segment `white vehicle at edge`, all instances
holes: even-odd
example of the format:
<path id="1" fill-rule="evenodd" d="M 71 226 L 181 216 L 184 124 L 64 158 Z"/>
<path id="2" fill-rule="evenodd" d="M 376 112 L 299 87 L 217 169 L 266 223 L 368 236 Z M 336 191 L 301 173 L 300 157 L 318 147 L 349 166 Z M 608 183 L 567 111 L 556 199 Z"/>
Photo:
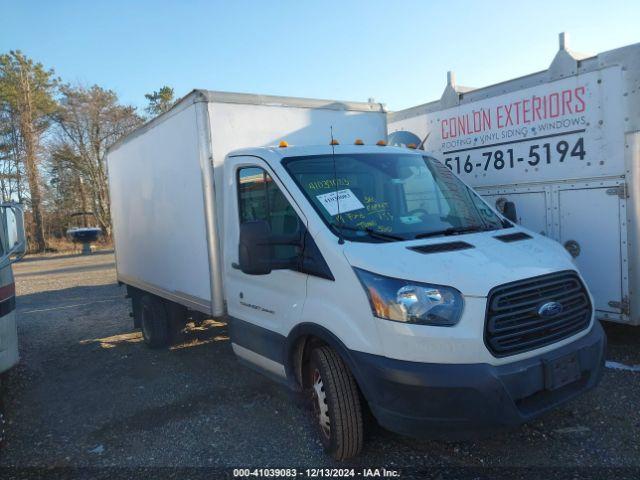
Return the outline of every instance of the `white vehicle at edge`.
<path id="1" fill-rule="evenodd" d="M 25 255 L 27 246 L 24 225 L 24 214 L 23 207 L 16 203 L 9 202 L 0 204 L 0 374 L 4 373 L 19 363 L 17 321 L 15 295 L 15 284 L 11 263 L 18 261 Z M 0 408 L 0 445 L 4 439 L 4 416 Z M 0 388 L 5 386 L 0 383 Z"/>
<path id="2" fill-rule="evenodd" d="M 175 328 L 190 318 L 226 315 L 233 350 L 244 363 L 312 397 L 321 439 L 327 451 L 338 460 L 355 456 L 363 447 L 363 404 L 383 427 L 407 435 L 448 437 L 525 422 L 597 385 L 603 367 L 606 338 L 594 316 L 591 297 L 567 252 L 558 243 L 513 224 L 493 210 L 443 164 L 420 151 L 374 144 L 380 128 L 376 111 L 345 119 L 354 111 L 366 112 L 368 104 L 350 104 L 346 109 L 314 100 L 249 98 L 231 114 L 225 95 L 212 93 L 191 97 L 108 151 L 118 276 L 132 298 L 134 321 L 150 346 L 167 345 Z M 237 144 L 268 141 L 280 127 L 280 138 L 294 138 L 299 131 L 318 144 L 328 139 L 329 126 L 343 122 L 335 138 L 352 142 L 358 128 L 364 141 L 342 145 L 258 147 L 223 152 L 222 159 L 213 154 L 220 139 L 221 125 L 235 125 Z M 269 123 L 241 122 L 237 117 L 265 107 L 272 109 Z"/>

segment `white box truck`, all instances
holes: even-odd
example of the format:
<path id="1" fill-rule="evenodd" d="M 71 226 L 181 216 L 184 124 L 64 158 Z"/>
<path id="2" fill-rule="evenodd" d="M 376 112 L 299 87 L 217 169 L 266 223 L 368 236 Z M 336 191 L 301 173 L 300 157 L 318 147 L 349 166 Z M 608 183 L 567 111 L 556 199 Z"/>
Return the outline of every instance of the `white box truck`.
<path id="1" fill-rule="evenodd" d="M 118 276 L 132 298 L 134 322 L 150 346 L 165 345 L 189 316 L 226 316 L 233 352 L 245 363 L 299 391 L 309 394 L 322 443 L 337 460 L 357 455 L 363 443 L 363 408 L 369 408 L 380 425 L 397 432 L 418 436 L 439 436 L 515 425 L 525 422 L 595 386 L 602 372 L 606 339 L 594 315 L 591 296 L 569 255 L 557 242 L 519 227 L 495 211 L 440 162 L 417 150 L 385 146 L 386 114 L 380 105 L 194 91 L 171 109 L 109 149 L 108 164 Z"/>
<path id="2" fill-rule="evenodd" d="M 442 161 L 493 205 L 502 209 L 504 205 L 514 206 L 518 222 L 529 229 L 559 241 L 573 256 L 593 295 L 598 319 L 640 326 L 640 145 L 640 43 L 591 56 L 578 54 L 568 49 L 565 35 L 561 33 L 559 50 L 547 70 L 482 88 L 474 89 L 457 86 L 452 74 L 440 100 L 389 114 L 389 131 L 393 144 L 423 142 L 424 149 Z"/>

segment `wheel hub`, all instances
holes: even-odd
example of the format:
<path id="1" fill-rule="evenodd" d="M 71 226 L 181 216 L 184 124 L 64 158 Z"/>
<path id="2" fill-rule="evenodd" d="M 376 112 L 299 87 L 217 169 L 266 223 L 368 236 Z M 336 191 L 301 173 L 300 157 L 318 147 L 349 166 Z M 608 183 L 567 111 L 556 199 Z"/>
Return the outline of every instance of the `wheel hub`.
<path id="1" fill-rule="evenodd" d="M 319 424 L 322 432 L 328 439 L 330 435 L 330 425 L 329 410 L 326 395 L 322 378 L 318 370 L 316 369 L 313 375 L 313 385 L 314 407 Z"/>

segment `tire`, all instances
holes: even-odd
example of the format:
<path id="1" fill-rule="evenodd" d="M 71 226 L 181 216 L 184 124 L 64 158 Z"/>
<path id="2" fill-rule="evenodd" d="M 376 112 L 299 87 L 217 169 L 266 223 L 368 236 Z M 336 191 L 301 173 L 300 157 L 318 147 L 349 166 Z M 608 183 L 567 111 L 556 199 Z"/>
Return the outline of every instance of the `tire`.
<path id="1" fill-rule="evenodd" d="M 142 295 L 139 300 L 140 304 L 140 321 L 143 337 L 146 344 L 151 348 L 159 348 L 168 346 L 170 344 L 171 336 L 170 320 L 164 300 L 158 297 L 151 295 Z"/>
<path id="2" fill-rule="evenodd" d="M 171 301 L 166 301 L 165 305 L 169 320 L 169 343 L 172 344 L 178 343 L 183 340 L 183 333 L 187 323 L 188 317 L 188 311 L 186 307 Z"/>
<path id="3" fill-rule="evenodd" d="M 4 416 L 1 410 L 0 411 L 0 447 L 1 449 L 4 445 L 6 432 L 5 431 L 5 423 Z"/>
<path id="4" fill-rule="evenodd" d="M 307 371 L 307 383 L 311 397 L 315 422 L 318 427 L 325 451 L 337 460 L 346 460 L 359 454 L 362 448 L 364 438 L 363 419 L 358 388 L 354 379 L 348 368 L 334 350 L 326 346 L 321 346 L 312 350 Z"/>
<path id="5" fill-rule="evenodd" d="M 140 295 L 136 294 L 132 294 L 131 297 L 132 310 L 133 324 L 134 328 L 141 328 L 141 314 Z"/>

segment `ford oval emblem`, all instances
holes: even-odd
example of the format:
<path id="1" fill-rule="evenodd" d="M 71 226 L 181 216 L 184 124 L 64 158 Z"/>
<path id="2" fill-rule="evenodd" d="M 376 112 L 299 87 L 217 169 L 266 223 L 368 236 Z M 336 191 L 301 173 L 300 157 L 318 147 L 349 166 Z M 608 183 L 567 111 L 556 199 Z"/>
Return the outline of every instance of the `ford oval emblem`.
<path id="1" fill-rule="evenodd" d="M 538 310 L 538 316 L 548 318 L 553 317 L 562 313 L 563 309 L 563 305 L 558 302 L 549 302 L 542 305 Z"/>

